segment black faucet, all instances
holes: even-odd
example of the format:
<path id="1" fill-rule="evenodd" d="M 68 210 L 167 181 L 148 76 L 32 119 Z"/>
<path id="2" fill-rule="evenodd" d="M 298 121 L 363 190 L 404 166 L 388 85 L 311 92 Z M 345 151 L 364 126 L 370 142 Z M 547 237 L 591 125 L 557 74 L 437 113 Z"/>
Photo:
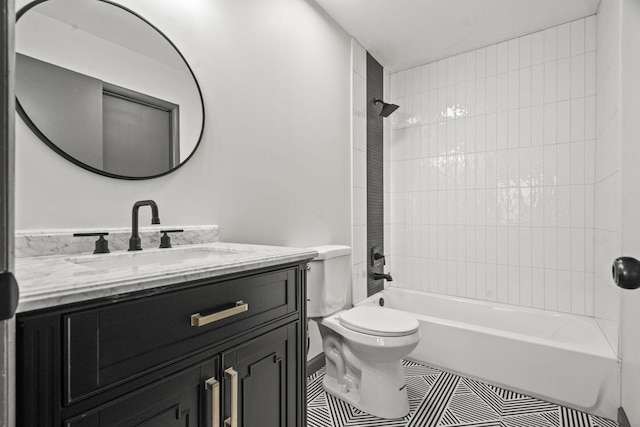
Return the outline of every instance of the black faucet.
<path id="1" fill-rule="evenodd" d="M 391 281 L 393 281 L 393 279 L 390 274 L 376 273 L 373 274 L 373 279 L 376 280 L 381 280 L 383 279 L 390 282 Z"/>
<path id="2" fill-rule="evenodd" d="M 129 240 L 129 251 L 133 251 L 142 250 L 141 245 L 141 240 L 138 233 L 138 213 L 139 207 L 144 206 L 150 206 L 152 211 L 152 217 L 151 224 L 160 224 L 157 205 L 153 200 L 144 200 L 142 201 L 138 201 L 133 205 L 132 214 L 132 234 Z"/>

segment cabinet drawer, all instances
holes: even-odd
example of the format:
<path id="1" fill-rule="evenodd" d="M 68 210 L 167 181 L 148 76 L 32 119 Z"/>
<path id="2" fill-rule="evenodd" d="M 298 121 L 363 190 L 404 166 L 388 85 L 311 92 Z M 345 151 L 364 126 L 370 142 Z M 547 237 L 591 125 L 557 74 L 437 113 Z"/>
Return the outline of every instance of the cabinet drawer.
<path id="1" fill-rule="evenodd" d="M 147 372 L 161 365 L 183 357 L 270 321 L 298 311 L 297 278 L 297 267 L 179 290 L 74 313 L 63 316 L 64 356 L 63 384 L 65 405 L 88 396 L 102 389 Z M 197 313 L 205 316 L 235 307 L 238 300 L 248 304 L 247 310 L 202 326 L 192 326 L 191 317 Z"/>

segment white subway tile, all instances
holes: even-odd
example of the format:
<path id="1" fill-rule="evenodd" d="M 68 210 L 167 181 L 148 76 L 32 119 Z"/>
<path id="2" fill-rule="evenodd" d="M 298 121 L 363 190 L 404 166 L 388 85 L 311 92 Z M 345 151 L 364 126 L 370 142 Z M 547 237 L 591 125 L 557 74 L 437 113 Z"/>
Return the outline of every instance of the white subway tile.
<path id="1" fill-rule="evenodd" d="M 514 71 L 520 69 L 520 41 L 517 37 L 508 41 L 508 71 Z"/>
<path id="2" fill-rule="evenodd" d="M 475 250 L 476 249 L 475 242 L 476 237 L 475 232 L 475 226 L 465 226 L 464 229 L 464 238 L 465 236 L 463 247 L 465 251 L 465 260 L 471 262 L 475 262 L 476 257 Z"/>
<path id="3" fill-rule="evenodd" d="M 582 228 L 572 228 L 570 231 L 571 234 L 570 239 L 571 263 L 571 270 L 575 272 L 585 272 L 585 251 L 586 247 L 585 236 L 585 230 Z"/>
<path id="4" fill-rule="evenodd" d="M 502 111 L 506 111 L 509 107 L 509 74 L 507 73 L 497 74 L 496 81 L 496 107 L 498 112 Z"/>
<path id="5" fill-rule="evenodd" d="M 580 98 L 585 96 L 585 55 L 583 54 L 571 57 L 571 98 Z"/>
<path id="6" fill-rule="evenodd" d="M 531 225 L 535 227 L 544 227 L 544 187 L 531 187 Z"/>
<path id="7" fill-rule="evenodd" d="M 544 275 L 544 270 L 541 268 L 532 268 L 531 272 L 532 280 L 532 307 L 541 309 L 545 309 L 545 298 Z"/>
<path id="8" fill-rule="evenodd" d="M 500 264 L 496 266 L 496 301 L 502 303 L 509 303 L 509 278 L 508 274 L 509 270 L 508 266 Z"/>
<path id="9" fill-rule="evenodd" d="M 437 85 L 438 89 L 447 87 L 447 64 L 446 60 L 442 59 L 437 62 Z"/>
<path id="10" fill-rule="evenodd" d="M 484 79 L 487 75 L 487 49 L 483 47 L 475 51 L 475 75 L 476 79 Z"/>
<path id="11" fill-rule="evenodd" d="M 532 35 L 531 34 L 519 37 L 519 67 L 524 68 L 531 67 L 532 63 Z"/>
<path id="12" fill-rule="evenodd" d="M 584 118 L 585 126 L 585 139 L 596 139 L 596 105 L 595 96 L 589 96 L 585 98 L 585 114 Z"/>
<path id="13" fill-rule="evenodd" d="M 519 265 L 523 267 L 531 267 L 532 263 L 532 229 L 529 227 L 520 227 L 518 235 L 519 253 Z"/>
<path id="14" fill-rule="evenodd" d="M 446 84 L 447 86 L 451 86 L 456 84 L 456 78 L 457 72 L 456 57 L 450 57 L 445 60 L 446 62 L 447 72 L 446 70 L 447 75 L 446 80 Z"/>
<path id="15" fill-rule="evenodd" d="M 554 60 L 555 61 L 546 62 L 544 65 L 544 103 L 556 102 L 557 98 L 557 75 L 558 77 L 557 66 L 558 62 Z"/>
<path id="16" fill-rule="evenodd" d="M 597 35 L 596 34 L 596 15 L 592 15 L 585 19 L 585 51 L 590 52 L 596 50 L 596 39 Z"/>
<path id="17" fill-rule="evenodd" d="M 465 289 L 464 296 L 468 298 L 476 298 L 476 264 L 471 262 L 466 263 L 465 285 Z"/>
<path id="18" fill-rule="evenodd" d="M 438 88 L 438 73 L 439 69 L 438 62 L 433 62 L 429 64 L 428 63 L 429 71 L 429 89 L 430 91 L 435 90 Z"/>
<path id="19" fill-rule="evenodd" d="M 541 227 L 532 227 L 531 230 L 531 263 L 532 267 L 540 268 L 544 268 L 545 259 L 544 256 L 544 249 L 545 245 L 544 234 L 544 229 Z"/>
<path id="20" fill-rule="evenodd" d="M 585 183 L 585 143 L 581 142 L 575 142 L 570 144 L 571 150 L 571 177 L 570 182 L 572 185 L 583 184 Z"/>
<path id="21" fill-rule="evenodd" d="M 456 76 L 455 83 L 464 83 L 466 80 L 466 54 L 460 54 L 455 57 L 456 69 Z"/>
<path id="22" fill-rule="evenodd" d="M 570 99 L 571 97 L 572 82 L 571 65 L 572 59 L 567 57 L 568 58 L 559 59 L 557 62 L 557 101 L 561 101 Z"/>
<path id="23" fill-rule="evenodd" d="M 478 115 L 482 115 L 486 114 L 487 110 L 487 105 L 486 107 L 487 99 L 487 90 L 486 86 L 487 80 L 485 79 L 478 79 L 475 83 L 476 87 L 475 88 L 476 92 L 475 93 L 475 113 Z"/>
<path id="24" fill-rule="evenodd" d="M 508 43 L 507 41 L 496 44 L 496 73 L 501 74 L 505 73 L 509 71 L 509 54 Z"/>
<path id="25" fill-rule="evenodd" d="M 557 27 L 557 55 L 558 59 L 563 58 L 568 58 L 571 54 L 571 23 L 565 23 Z"/>
<path id="26" fill-rule="evenodd" d="M 506 111 L 499 111 L 496 116 L 496 146 L 498 150 L 503 150 L 508 148 L 508 140 L 509 128 L 508 115 Z"/>
<path id="27" fill-rule="evenodd" d="M 532 49 L 531 47 L 532 58 L 531 56 L 532 65 L 536 65 L 544 63 L 544 48 L 545 44 L 544 37 L 544 31 L 540 31 L 532 34 Z"/>
<path id="28" fill-rule="evenodd" d="M 531 145 L 536 146 L 541 146 L 544 142 L 544 109 L 543 105 L 536 105 L 532 107 L 531 114 Z"/>
<path id="29" fill-rule="evenodd" d="M 571 313 L 581 315 L 586 315 L 586 282 L 585 273 L 581 271 L 571 271 Z"/>
<path id="30" fill-rule="evenodd" d="M 514 109 L 507 112 L 508 131 L 507 138 L 507 146 L 510 148 L 516 148 L 520 146 L 520 132 L 521 128 L 520 121 L 520 110 Z"/>
<path id="31" fill-rule="evenodd" d="M 544 226 L 549 228 L 549 230 L 553 230 L 557 225 L 557 203 L 556 186 L 549 186 L 547 187 L 543 187 L 543 198 L 544 220 Z"/>
<path id="32" fill-rule="evenodd" d="M 571 22 L 571 54 L 572 56 L 584 53 L 585 51 L 585 19 L 580 19 L 575 21 Z"/>
<path id="33" fill-rule="evenodd" d="M 404 75 L 405 81 L 404 96 L 411 96 L 414 94 L 413 77 L 413 69 L 409 69 L 402 72 Z"/>
<path id="34" fill-rule="evenodd" d="M 497 77 L 494 75 L 487 77 L 486 81 L 485 100 L 485 110 L 487 114 L 495 113 L 497 110 L 497 102 L 498 104 L 497 95 Z"/>
<path id="35" fill-rule="evenodd" d="M 571 276 L 570 271 L 558 270 L 557 274 L 558 282 L 558 305 L 557 310 L 562 312 L 571 313 Z"/>
<path id="36" fill-rule="evenodd" d="M 571 140 L 571 102 L 568 100 L 560 102 L 557 103 L 557 144 L 568 142 Z"/>
<path id="37" fill-rule="evenodd" d="M 487 258 L 486 253 L 487 231 L 486 227 L 482 226 L 478 226 L 476 229 L 476 237 L 475 241 L 476 249 L 475 254 L 476 252 L 476 258 L 477 262 L 482 263 L 487 263 Z"/>
<path id="38" fill-rule="evenodd" d="M 508 73 L 508 86 L 507 105 L 510 110 L 520 108 L 520 70 L 513 70 Z"/>
<path id="39" fill-rule="evenodd" d="M 522 68 L 519 72 L 519 104 L 514 108 L 521 108 L 530 106 L 532 102 L 532 71 L 531 67 Z"/>
<path id="40" fill-rule="evenodd" d="M 576 99 L 571 99 L 571 141 L 583 141 L 585 138 L 585 98 L 580 98 Z"/>
<path id="41" fill-rule="evenodd" d="M 544 102 L 544 87 L 545 89 L 544 81 L 545 73 L 543 64 L 534 65 L 531 69 L 531 105 L 542 105 Z"/>
<path id="42" fill-rule="evenodd" d="M 475 80 L 476 76 L 476 51 L 471 51 L 466 53 L 465 58 L 465 80 L 470 81 Z"/>
<path id="43" fill-rule="evenodd" d="M 531 268 L 527 267 L 519 268 L 519 282 L 520 280 L 519 288 L 520 298 L 519 305 L 526 307 L 533 307 L 532 273 Z"/>
<path id="44" fill-rule="evenodd" d="M 544 104 L 543 131 L 543 142 L 545 145 L 552 144 L 556 144 L 557 140 L 557 104 L 555 103 Z"/>
<path id="45" fill-rule="evenodd" d="M 544 30 L 544 62 L 555 61 L 558 57 L 557 32 L 557 27 L 551 27 L 551 28 Z"/>
<path id="46" fill-rule="evenodd" d="M 486 264 L 486 300 L 491 301 L 497 301 L 497 266 L 494 264 Z"/>
<path id="47" fill-rule="evenodd" d="M 586 189 L 584 185 L 571 185 L 571 227 L 577 227 L 581 228 L 585 227 L 585 212 L 586 200 L 585 191 Z"/>
<path id="48" fill-rule="evenodd" d="M 584 71 L 585 96 L 591 96 L 596 94 L 596 82 L 597 78 L 596 73 L 597 68 L 596 63 L 596 52 L 589 52 L 585 54 Z"/>
<path id="49" fill-rule="evenodd" d="M 420 82 L 421 92 L 425 92 L 430 90 L 430 83 L 429 64 L 426 64 L 419 67 L 420 78 Z"/>
<path id="50" fill-rule="evenodd" d="M 465 103 L 463 104 L 463 108 L 466 112 L 466 116 L 476 116 L 476 80 L 471 81 L 467 81 L 465 86 L 465 90 L 466 96 Z"/>
<path id="51" fill-rule="evenodd" d="M 508 287 L 509 285 L 508 294 L 508 298 L 509 304 L 515 305 L 519 305 L 521 298 L 520 294 L 521 290 L 520 277 L 520 268 L 516 266 L 509 266 L 508 271 Z"/>
<path id="52" fill-rule="evenodd" d="M 546 268 L 544 271 L 545 303 L 544 308 L 548 310 L 558 310 L 558 283 L 557 270 L 553 269 Z"/>
<path id="53" fill-rule="evenodd" d="M 557 211 L 557 227 L 571 227 L 571 191 L 568 185 L 558 185 L 556 189 Z"/>

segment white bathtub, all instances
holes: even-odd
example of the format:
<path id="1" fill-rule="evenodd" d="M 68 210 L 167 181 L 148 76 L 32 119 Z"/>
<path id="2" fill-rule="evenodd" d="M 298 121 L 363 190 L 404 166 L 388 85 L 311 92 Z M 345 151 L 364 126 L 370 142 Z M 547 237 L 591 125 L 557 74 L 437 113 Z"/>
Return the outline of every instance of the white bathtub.
<path id="1" fill-rule="evenodd" d="M 422 341 L 408 357 L 417 361 L 566 406 L 615 420 L 620 402 L 620 363 L 593 318 L 447 296 L 391 287 L 362 301 L 358 305 L 378 304 L 382 296 L 387 307 L 414 314 L 421 323 Z"/>

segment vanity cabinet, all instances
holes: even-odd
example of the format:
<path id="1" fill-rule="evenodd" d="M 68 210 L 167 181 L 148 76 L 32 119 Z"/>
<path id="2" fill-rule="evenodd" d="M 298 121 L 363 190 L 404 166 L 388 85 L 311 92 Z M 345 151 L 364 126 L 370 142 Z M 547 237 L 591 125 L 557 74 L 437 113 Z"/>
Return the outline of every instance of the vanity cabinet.
<path id="1" fill-rule="evenodd" d="M 295 427 L 305 425 L 306 357 L 305 262 L 291 264 L 216 278 L 183 283 L 104 299 L 24 313 L 17 315 L 18 421 L 21 426 L 66 426 L 70 427 L 101 426 L 225 426 L 225 420 L 237 427 Z"/>

